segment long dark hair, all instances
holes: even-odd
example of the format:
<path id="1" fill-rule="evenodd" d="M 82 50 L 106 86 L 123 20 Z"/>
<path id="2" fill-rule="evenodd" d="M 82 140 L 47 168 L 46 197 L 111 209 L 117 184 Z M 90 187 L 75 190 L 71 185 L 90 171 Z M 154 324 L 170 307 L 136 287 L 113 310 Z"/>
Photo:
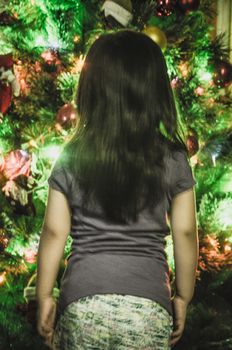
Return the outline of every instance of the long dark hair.
<path id="1" fill-rule="evenodd" d="M 94 200 L 99 203 L 108 219 L 118 222 L 136 221 L 141 210 L 147 207 L 151 209 L 163 199 L 165 192 L 164 167 L 164 157 L 170 146 L 176 148 L 187 150 L 180 132 L 176 108 L 165 61 L 160 47 L 144 34 L 128 30 L 123 30 L 115 33 L 105 34 L 99 37 L 93 44 L 87 54 L 80 76 L 77 95 L 77 110 L 79 117 L 79 122 L 73 135 L 65 147 L 70 167 L 85 195 L 86 203 L 90 200 Z"/>

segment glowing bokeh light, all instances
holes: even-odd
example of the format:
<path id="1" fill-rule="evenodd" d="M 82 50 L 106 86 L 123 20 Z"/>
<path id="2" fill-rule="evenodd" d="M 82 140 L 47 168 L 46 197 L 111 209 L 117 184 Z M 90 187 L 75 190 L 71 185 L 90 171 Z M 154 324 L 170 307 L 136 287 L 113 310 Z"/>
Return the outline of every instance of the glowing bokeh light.
<path id="1" fill-rule="evenodd" d="M 198 74 L 197 74 L 200 81 L 207 83 L 212 81 L 212 74 L 208 71 L 204 69 L 200 69 L 198 72 Z"/>
<path id="2" fill-rule="evenodd" d="M 0 274 L 0 285 L 3 285 L 6 280 L 6 273 L 4 270 L 4 272 Z"/>
<path id="3" fill-rule="evenodd" d="M 55 161 L 59 156 L 61 152 L 61 146 L 59 145 L 53 145 L 55 144 L 44 147 L 42 150 L 41 150 L 43 158 L 50 159 L 50 160 Z"/>
<path id="4" fill-rule="evenodd" d="M 229 171 L 224 175 L 222 177 L 219 184 L 219 188 L 221 192 L 226 193 L 232 193 L 232 169 Z"/>
<path id="5" fill-rule="evenodd" d="M 231 227 L 232 227 L 232 198 L 227 198 L 220 201 L 218 206 L 215 212 L 215 218 L 218 223 L 218 226 L 222 228 L 220 229 L 227 229 Z"/>

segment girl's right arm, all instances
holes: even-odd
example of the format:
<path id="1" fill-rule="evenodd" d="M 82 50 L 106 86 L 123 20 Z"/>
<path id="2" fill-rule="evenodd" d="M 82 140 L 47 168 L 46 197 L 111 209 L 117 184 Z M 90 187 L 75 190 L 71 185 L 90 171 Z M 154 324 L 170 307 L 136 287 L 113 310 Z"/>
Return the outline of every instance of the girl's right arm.
<path id="1" fill-rule="evenodd" d="M 174 315 L 174 331 L 173 331 L 170 344 L 173 346 L 181 337 L 184 329 L 187 307 L 193 296 L 195 284 L 199 250 L 198 245 L 198 239 L 196 215 L 195 193 L 193 188 L 190 189 L 178 194 L 172 199 L 170 221 L 173 239 L 174 250 L 175 272 L 176 295 L 173 301 Z"/>

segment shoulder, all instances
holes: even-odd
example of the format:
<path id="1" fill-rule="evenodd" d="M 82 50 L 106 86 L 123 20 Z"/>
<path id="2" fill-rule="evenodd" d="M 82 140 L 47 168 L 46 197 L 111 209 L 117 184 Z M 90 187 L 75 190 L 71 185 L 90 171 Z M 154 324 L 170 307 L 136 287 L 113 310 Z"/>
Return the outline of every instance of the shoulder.
<path id="1" fill-rule="evenodd" d="M 167 141 L 166 148 L 166 157 L 165 157 L 168 163 L 169 163 L 172 165 L 177 165 L 180 163 L 190 162 L 189 161 L 189 157 L 187 147 L 183 144 L 184 145 L 170 142 L 172 141 Z"/>
<path id="2" fill-rule="evenodd" d="M 65 152 L 61 152 L 60 154 L 53 165 L 48 180 L 49 185 L 53 188 L 57 190 L 59 190 L 67 195 L 70 192 L 72 183 L 72 175 L 70 170 L 69 167 Z"/>

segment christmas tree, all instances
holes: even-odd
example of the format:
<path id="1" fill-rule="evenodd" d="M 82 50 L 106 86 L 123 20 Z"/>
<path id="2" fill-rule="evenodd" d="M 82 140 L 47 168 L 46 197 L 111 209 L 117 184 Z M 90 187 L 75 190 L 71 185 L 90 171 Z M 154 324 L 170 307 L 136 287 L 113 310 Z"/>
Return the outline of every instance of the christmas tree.
<path id="1" fill-rule="evenodd" d="M 144 32 L 160 45 L 167 61 L 168 71 L 177 103 L 180 117 L 185 128 L 186 140 L 196 181 L 196 194 L 200 244 L 200 258 L 195 296 L 190 306 L 184 336 L 175 349 L 185 350 L 232 349 L 232 307 L 231 303 L 232 281 L 232 164 L 231 98 L 232 66 L 229 61 L 229 48 L 224 44 L 223 35 L 215 35 L 213 22 L 217 14 L 211 1 L 159 0 L 155 1 L 123 0 L 112 1 L 78 0 L 11 0 L 1 1 L 0 9 L 0 207 L 0 349 L 46 349 L 36 331 L 36 304 L 35 300 L 36 258 L 46 203 L 48 186 L 47 181 L 50 171 L 62 148 L 78 121 L 75 107 L 75 96 L 80 72 L 86 52 L 94 40 L 103 33 L 127 28 Z M 71 241 L 69 237 L 54 291 L 55 298 L 59 293 L 60 280 L 66 265 L 66 259 L 70 251 Z M 171 238 L 166 241 L 170 267 L 174 271 Z"/>

